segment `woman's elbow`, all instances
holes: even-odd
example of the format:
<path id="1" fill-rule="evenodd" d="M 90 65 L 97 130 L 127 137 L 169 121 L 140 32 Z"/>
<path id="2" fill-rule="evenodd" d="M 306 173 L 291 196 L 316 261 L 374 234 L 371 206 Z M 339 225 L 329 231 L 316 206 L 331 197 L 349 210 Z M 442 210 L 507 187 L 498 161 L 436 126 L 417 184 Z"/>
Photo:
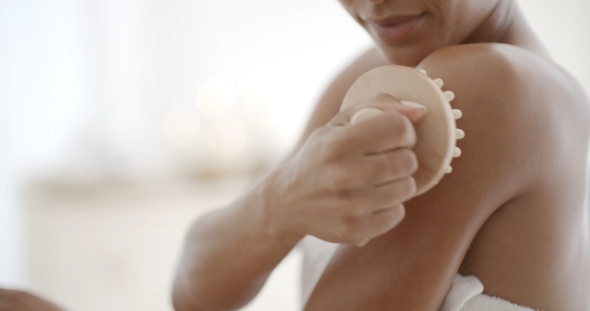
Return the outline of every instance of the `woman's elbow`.
<path id="1" fill-rule="evenodd" d="M 174 283 L 171 295 L 172 303 L 173 307 L 175 311 L 200 311 L 205 309 L 199 307 L 194 301 L 194 296 L 190 294 L 185 285 L 180 284 L 178 278 Z"/>
<path id="2" fill-rule="evenodd" d="M 201 287 L 190 284 L 185 280 L 180 277 L 177 277 L 174 283 L 171 296 L 173 307 L 175 311 L 231 311 L 240 309 L 244 304 L 239 303 L 237 304 L 227 299 L 224 299 L 210 292 L 210 287 L 201 283 Z"/>
<path id="3" fill-rule="evenodd" d="M 186 274 L 178 273 L 174 281 L 171 296 L 172 304 L 175 311 L 216 311 L 220 309 L 212 305 L 211 297 L 206 294 L 206 289 L 200 286 L 186 277 Z"/>

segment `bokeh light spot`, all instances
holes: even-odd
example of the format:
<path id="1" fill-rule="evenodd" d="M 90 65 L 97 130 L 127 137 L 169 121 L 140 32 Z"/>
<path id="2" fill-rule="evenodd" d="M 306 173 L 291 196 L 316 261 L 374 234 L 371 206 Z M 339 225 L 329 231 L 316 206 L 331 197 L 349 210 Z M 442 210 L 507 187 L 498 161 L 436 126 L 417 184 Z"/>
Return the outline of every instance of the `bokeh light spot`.
<path id="1" fill-rule="evenodd" d="M 197 106 L 202 114 L 209 118 L 222 117 L 228 114 L 234 107 L 236 99 L 236 92 L 233 84 L 230 80 L 222 78 L 211 78 L 202 83 L 198 89 L 197 94 Z"/>
<path id="2" fill-rule="evenodd" d="M 222 158 L 233 158 L 240 154 L 244 149 L 246 141 L 246 131 L 242 123 L 236 120 L 229 118 L 225 118 L 225 119 L 213 122 L 207 133 L 207 143 L 212 153 Z"/>
<path id="3" fill-rule="evenodd" d="M 264 128 L 270 128 L 269 105 L 269 96 L 268 92 L 269 88 L 269 83 L 265 83 L 266 78 L 263 67 L 251 66 L 242 73 L 237 82 L 237 89 L 240 100 L 244 103 L 244 113 L 245 117 L 249 123 L 257 127 Z"/>

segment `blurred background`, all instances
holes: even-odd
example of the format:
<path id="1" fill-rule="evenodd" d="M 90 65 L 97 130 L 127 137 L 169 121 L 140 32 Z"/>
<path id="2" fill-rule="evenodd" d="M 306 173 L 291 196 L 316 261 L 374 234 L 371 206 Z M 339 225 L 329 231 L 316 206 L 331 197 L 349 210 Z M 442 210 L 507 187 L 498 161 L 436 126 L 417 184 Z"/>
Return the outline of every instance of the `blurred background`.
<path id="1" fill-rule="evenodd" d="M 229 202 L 247 188 L 259 176 L 283 158 L 297 140 L 314 105 L 327 83 L 346 63 L 371 45 L 370 39 L 334 0 L 235 0 L 213 1 L 189 0 L 0 0 L 0 286 L 29 289 L 71 310 L 112 310 L 172 310 L 169 297 L 173 273 L 185 230 L 193 218 Z M 557 61 L 575 75 L 590 90 L 590 3 L 585 0 L 520 0 L 524 12 Z M 298 310 L 300 254 L 295 251 L 283 262 L 261 294 L 247 310 Z"/>

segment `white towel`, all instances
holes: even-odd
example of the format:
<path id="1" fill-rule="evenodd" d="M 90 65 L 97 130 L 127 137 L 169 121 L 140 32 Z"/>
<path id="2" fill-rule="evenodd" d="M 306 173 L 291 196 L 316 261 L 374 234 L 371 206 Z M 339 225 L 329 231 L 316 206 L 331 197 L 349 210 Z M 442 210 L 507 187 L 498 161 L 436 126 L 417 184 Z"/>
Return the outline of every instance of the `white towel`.
<path id="1" fill-rule="evenodd" d="M 339 244 L 331 243 L 318 239 L 312 236 L 306 236 L 298 245 L 304 252 L 301 283 L 301 300 L 304 306 L 309 298 L 314 288 L 337 248 L 338 248 Z"/>
<path id="2" fill-rule="evenodd" d="M 439 311 L 535 311 L 532 309 L 514 304 L 502 299 L 496 298 L 483 294 L 483 285 L 476 276 L 464 276 L 457 274 L 454 279 L 453 284 L 444 302 Z M 299 245 L 304 250 L 304 258 L 302 276 L 302 305 L 305 305 L 320 277 L 338 246 L 338 244 L 331 243 L 323 241 L 311 236 L 308 236 L 301 241 Z"/>
<path id="3" fill-rule="evenodd" d="M 502 299 L 493 297 L 483 294 L 484 287 L 477 277 L 473 276 L 464 276 L 457 274 L 453 280 L 453 284 L 444 302 L 439 311 L 535 311 L 527 307 L 519 306 Z"/>

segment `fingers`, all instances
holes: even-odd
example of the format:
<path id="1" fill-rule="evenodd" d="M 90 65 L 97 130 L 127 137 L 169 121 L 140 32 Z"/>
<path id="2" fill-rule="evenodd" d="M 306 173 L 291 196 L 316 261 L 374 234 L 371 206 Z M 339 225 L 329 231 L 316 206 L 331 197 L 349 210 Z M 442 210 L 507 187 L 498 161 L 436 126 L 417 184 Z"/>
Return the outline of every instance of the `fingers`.
<path id="1" fill-rule="evenodd" d="M 341 196 L 340 213 L 346 217 L 353 218 L 365 218 L 377 211 L 393 207 L 409 200 L 416 194 L 416 187 L 415 180 L 411 177 L 407 177 L 402 179 L 394 181 L 378 187 L 372 187 L 356 191 L 349 192 L 346 196 Z"/>
<path id="2" fill-rule="evenodd" d="M 416 134 L 410 121 L 404 116 L 395 112 L 385 112 L 380 115 L 373 117 L 369 120 L 362 121 L 357 124 L 330 129 L 327 146 L 329 149 L 329 153 L 338 154 L 360 154 L 369 155 L 401 148 L 412 148 L 416 143 Z"/>
<path id="3" fill-rule="evenodd" d="M 384 112 L 389 111 L 395 111 L 407 117 L 411 122 L 415 122 L 421 119 L 427 111 L 426 107 L 422 105 L 408 101 L 401 101 L 390 95 L 381 93 L 363 103 L 349 108 L 342 111 L 333 118 L 327 125 L 331 125 L 340 126 L 349 125 L 354 116 L 360 111 L 369 108 L 380 110 Z"/>
<path id="4" fill-rule="evenodd" d="M 386 232 L 398 224 L 404 217 L 404 210 L 401 204 L 414 196 L 416 191 L 416 185 L 412 175 L 417 171 L 418 163 L 415 155 L 411 149 L 416 142 L 416 136 L 412 122 L 418 121 L 425 114 L 425 109 L 417 107 L 414 103 L 401 102 L 391 96 L 380 94 L 366 103 L 343 111 L 333 118 L 326 126 L 318 128 L 313 132 L 305 146 L 311 153 L 299 153 L 301 157 L 307 155 L 309 159 L 318 159 L 307 163 L 317 163 L 310 172 L 319 174 L 314 187 L 314 198 L 320 198 L 319 204 L 308 212 L 306 224 L 315 223 L 315 219 L 324 219 L 316 225 L 302 226 L 301 231 L 332 242 L 362 245 L 367 241 Z"/>
<path id="5" fill-rule="evenodd" d="M 393 149 L 406 147 L 410 148 L 414 146 L 416 142 L 416 136 L 412 122 L 420 119 L 426 111 L 424 107 L 418 104 L 407 102 L 401 102 L 389 95 L 381 94 L 366 103 L 353 107 L 342 112 L 334 118 L 335 119 L 328 124 L 340 126 L 339 130 L 334 133 L 340 137 L 335 137 L 336 141 L 343 143 L 342 149 L 349 151 L 360 151 L 366 154 L 382 152 Z"/>
<path id="6" fill-rule="evenodd" d="M 399 148 L 412 148 L 416 142 L 416 134 L 413 126 L 407 117 L 395 111 L 385 111 L 381 115 L 372 117 L 371 119 L 346 127 L 347 132 L 346 134 L 357 138 L 357 146 L 361 148 L 365 154 L 377 153 Z"/>
<path id="7" fill-rule="evenodd" d="M 400 104 L 394 103 L 391 107 L 396 111 L 404 115 L 412 122 L 416 122 L 420 120 L 426 111 L 426 107 L 416 103 L 408 101 L 400 101 Z M 376 116 L 382 113 L 387 110 L 382 110 L 378 108 L 372 107 L 364 107 L 354 113 L 350 121 L 350 124 L 354 124 L 366 119 Z"/>
<path id="8" fill-rule="evenodd" d="M 389 208 L 407 201 L 415 195 L 416 191 L 416 184 L 413 177 L 407 177 L 373 188 L 371 197 L 372 203 L 371 205 L 366 207 L 366 212 L 371 213 L 385 208 Z"/>
<path id="9" fill-rule="evenodd" d="M 416 155 L 411 149 L 404 148 L 367 156 L 367 167 L 366 172 L 372 172 L 371 180 L 373 185 L 378 186 L 400 179 L 412 176 L 418 170 L 418 161 Z"/>
<path id="10" fill-rule="evenodd" d="M 400 101 L 400 105 L 395 105 L 394 108 L 395 110 L 404 115 L 413 123 L 418 122 L 427 112 L 427 108 L 424 106 L 414 102 L 408 101 Z"/>
<path id="11" fill-rule="evenodd" d="M 418 170 L 418 160 L 415 153 L 411 149 L 403 148 L 381 153 L 352 157 L 346 161 L 340 163 L 332 170 L 326 173 L 334 183 L 332 184 L 342 186 L 340 187 L 335 186 L 333 189 L 353 190 L 363 188 L 373 189 L 375 187 L 384 185 L 391 182 L 412 176 Z"/>

